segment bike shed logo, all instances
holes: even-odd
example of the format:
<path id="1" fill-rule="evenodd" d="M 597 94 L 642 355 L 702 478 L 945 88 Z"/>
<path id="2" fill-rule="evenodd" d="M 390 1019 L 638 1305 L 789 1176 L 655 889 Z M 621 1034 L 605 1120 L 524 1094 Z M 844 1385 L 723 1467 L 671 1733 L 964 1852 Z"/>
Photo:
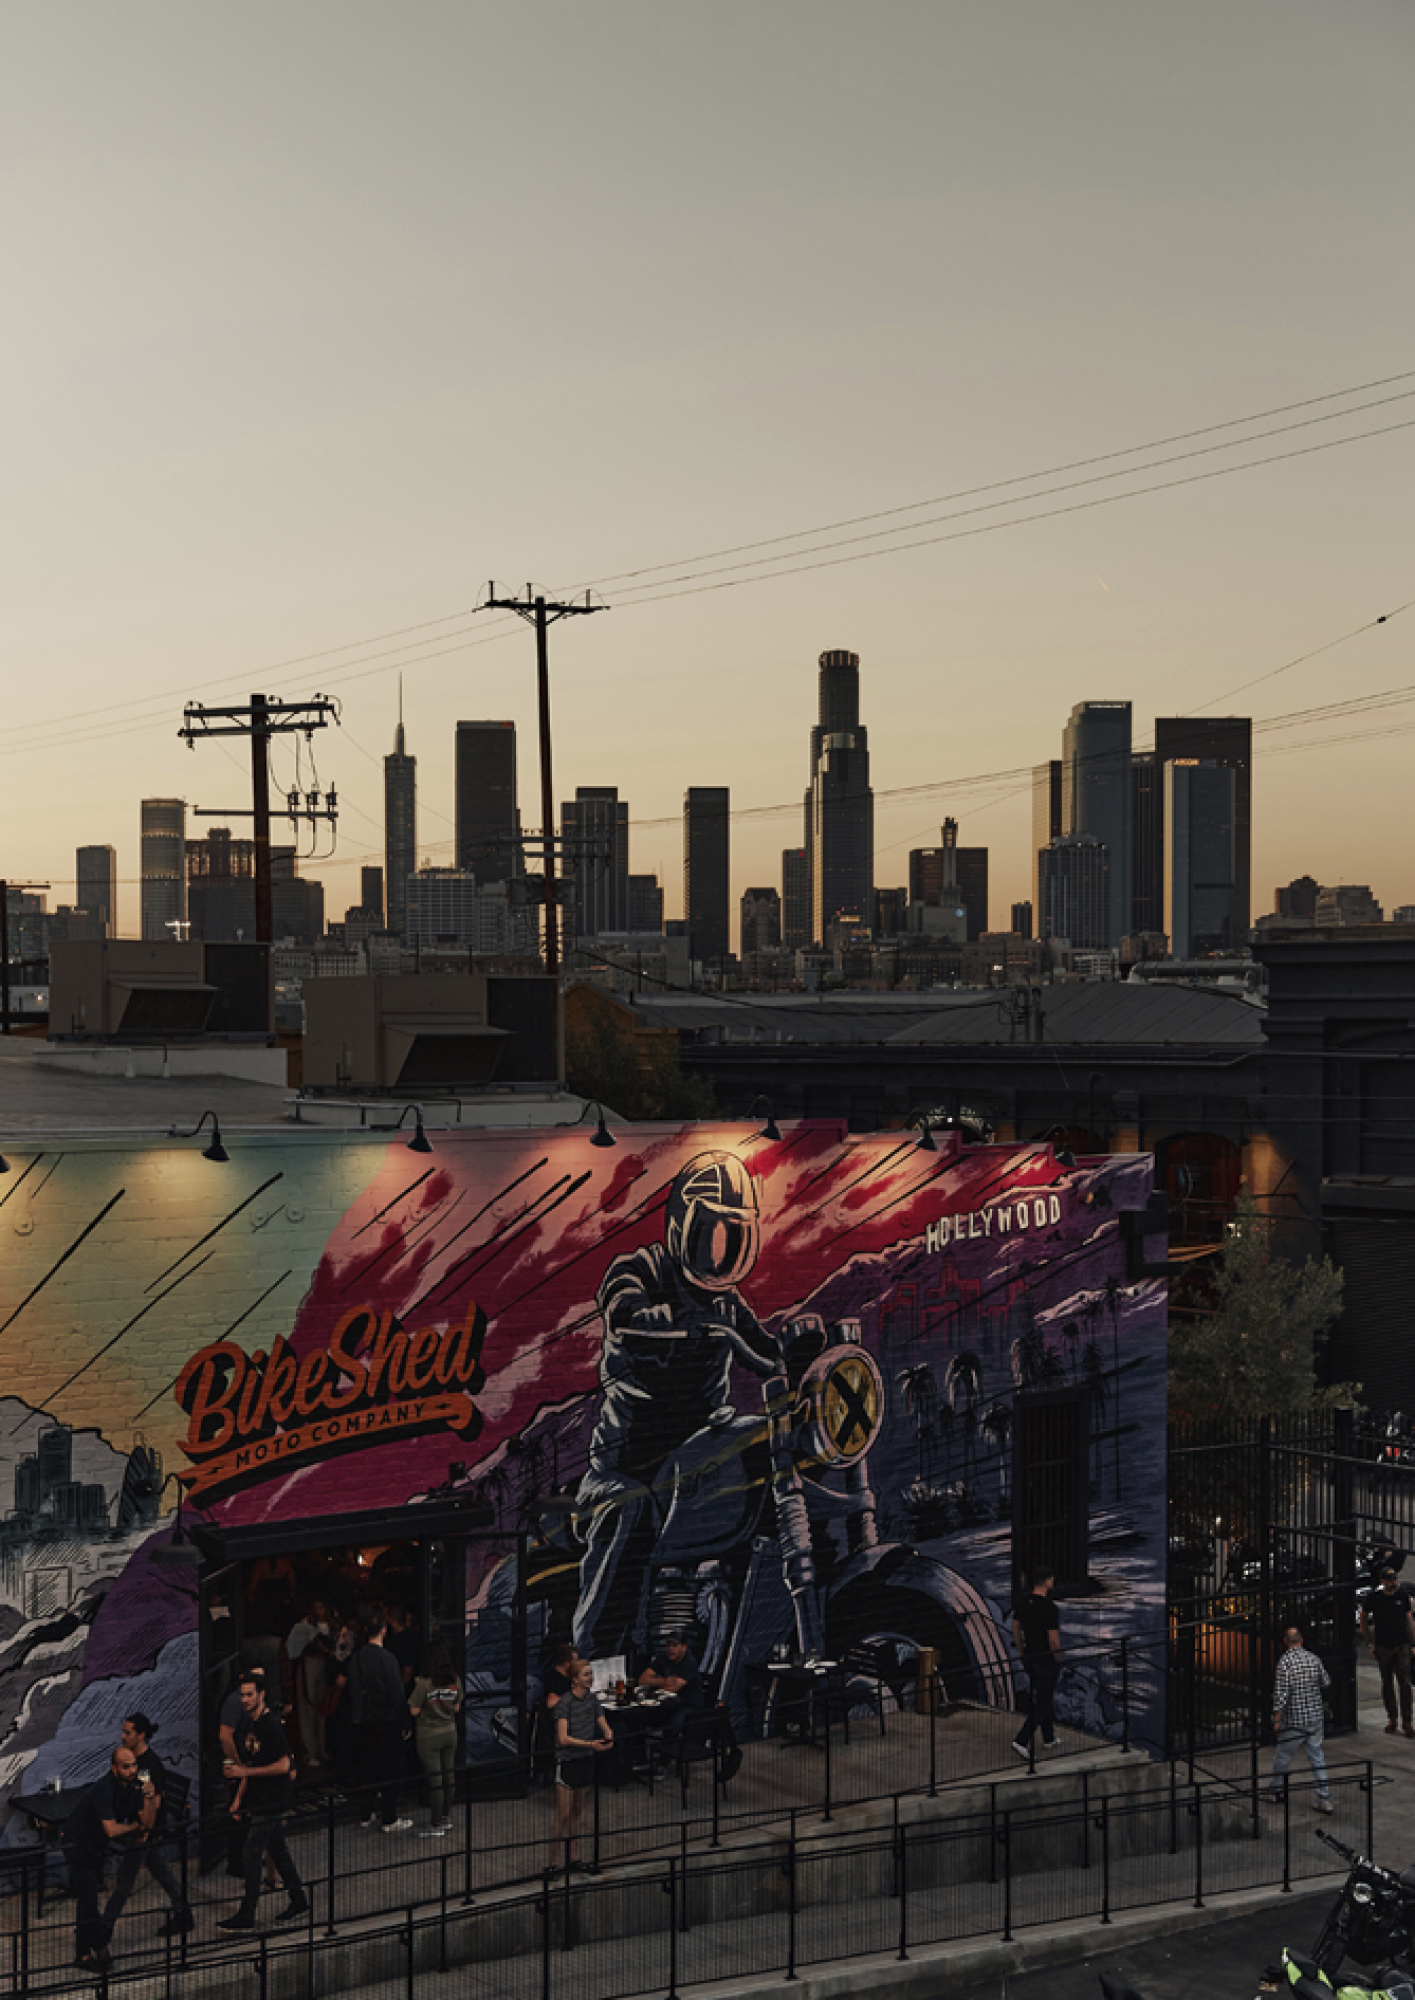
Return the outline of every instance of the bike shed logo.
<path id="1" fill-rule="evenodd" d="M 195 1469 L 180 1474 L 191 1500 L 214 1500 L 252 1482 L 349 1451 L 446 1429 L 468 1443 L 479 1435 L 484 1419 L 473 1398 L 486 1381 L 480 1358 L 486 1330 L 485 1314 L 473 1305 L 461 1320 L 444 1328 L 408 1329 L 396 1314 L 355 1307 L 340 1320 L 326 1346 L 299 1356 L 283 1337 L 249 1355 L 228 1339 L 211 1343 L 189 1358 L 174 1387 L 174 1397 L 189 1421 L 181 1446 Z"/>

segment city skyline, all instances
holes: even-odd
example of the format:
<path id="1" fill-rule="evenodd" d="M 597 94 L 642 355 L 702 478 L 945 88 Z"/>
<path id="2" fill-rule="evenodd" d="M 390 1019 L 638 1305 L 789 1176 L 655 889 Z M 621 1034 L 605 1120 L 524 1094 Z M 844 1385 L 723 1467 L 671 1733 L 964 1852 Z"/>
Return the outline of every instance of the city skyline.
<path id="1" fill-rule="evenodd" d="M 1400 89 L 1415 52 L 1410 15 L 1216 3 L 1155 15 L 1086 0 L 1064 20 L 1037 0 L 955 16 L 887 5 L 880 20 L 828 1 L 706 19 L 615 3 L 608 28 L 549 0 L 549 26 L 426 2 L 420 38 L 370 13 L 352 35 L 320 0 L 289 21 L 258 4 L 231 22 L 141 0 L 120 21 L 94 10 L 80 38 L 44 9 L 7 22 L 5 157 L 27 200 L 10 251 L 17 310 L 0 335 L 11 413 L 4 870 L 67 887 L 75 843 L 117 849 L 120 930 L 136 931 L 139 797 L 227 808 L 236 768 L 190 758 L 175 736 L 184 700 L 332 691 L 348 725 L 317 747 L 344 803 L 336 857 L 318 862 L 333 909 L 357 903 L 359 866 L 382 857 L 380 776 L 403 672 L 408 743 L 420 754 L 420 859 L 453 862 L 450 731 L 466 715 L 512 719 L 525 750 L 536 729 L 534 642 L 520 625 L 470 616 L 485 575 L 596 581 L 612 615 L 558 628 L 550 644 L 556 799 L 605 783 L 631 801 L 634 865 L 676 891 L 681 790 L 703 771 L 733 794 L 732 891 L 778 879 L 780 850 L 799 842 L 800 736 L 816 654 L 846 645 L 867 663 L 877 882 L 889 885 L 947 816 L 992 856 L 994 910 L 1031 896 L 1026 783 L 940 784 L 1048 760 L 1072 701 L 1130 700 L 1141 745 L 1149 717 L 1238 709 L 1254 716 L 1252 910 L 1295 874 L 1371 884 L 1388 909 L 1415 902 L 1415 824 L 1397 708 L 1381 736 L 1319 723 L 1265 736 L 1264 719 L 1405 683 L 1407 597 L 1410 446 L 1403 379 L 1415 277 L 1398 257 L 1413 141 Z M 488 65 L 516 73 L 552 31 L 566 57 L 531 108 L 487 97 L 475 122 L 460 117 L 459 79 Z M 1251 414 L 1236 431 L 1135 451 Z M 1376 382 L 1344 402 L 1258 414 Z M 683 146 L 691 128 L 733 135 L 731 144 Z M 290 745 L 275 754 L 277 788 L 295 778 Z M 539 788 L 522 760 L 521 815 Z M 819 146 L 831 120 L 853 144 Z"/>

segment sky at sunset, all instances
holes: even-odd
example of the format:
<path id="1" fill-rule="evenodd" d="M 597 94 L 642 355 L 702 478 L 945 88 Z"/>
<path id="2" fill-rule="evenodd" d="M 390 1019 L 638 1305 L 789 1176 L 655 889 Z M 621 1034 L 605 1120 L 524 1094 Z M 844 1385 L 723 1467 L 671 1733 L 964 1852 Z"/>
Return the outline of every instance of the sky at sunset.
<path id="1" fill-rule="evenodd" d="M 1291 875 L 1370 883 L 1387 909 L 1415 902 L 1415 548 L 1415 262 L 1410 255 L 1415 17 L 1406 0 L 1199 0 L 1163 7 L 1118 0 L 743 0 L 510 4 L 11 0 L 0 15 L 2 207 L 0 875 L 51 881 L 50 904 L 72 901 L 75 845 L 118 848 L 121 929 L 137 930 L 138 799 L 162 794 L 225 809 L 249 803 L 241 751 L 178 742 L 184 700 L 337 694 L 345 726 L 316 742 L 319 778 L 342 796 L 337 854 L 309 862 L 333 917 L 357 899 L 359 863 L 382 858 L 382 777 L 402 676 L 408 747 L 419 757 L 421 855 L 450 863 L 456 719 L 515 718 L 524 822 L 539 822 L 533 638 L 518 622 L 470 612 L 488 580 L 599 589 L 612 610 L 552 632 L 557 797 L 614 783 L 632 804 L 631 867 L 658 873 L 681 911 L 681 796 L 688 785 L 731 785 L 734 889 L 779 881 L 780 848 L 798 843 L 820 650 L 857 650 L 876 792 L 876 883 L 893 884 L 951 811 L 963 842 L 992 848 L 992 921 L 1030 889 L 1028 766 L 1054 754 L 1075 700 L 1130 698 L 1141 747 L 1157 713 L 1251 713 L 1260 723 L 1396 691 L 1390 702 L 1258 730 L 1254 788 L 1254 914 Z"/>

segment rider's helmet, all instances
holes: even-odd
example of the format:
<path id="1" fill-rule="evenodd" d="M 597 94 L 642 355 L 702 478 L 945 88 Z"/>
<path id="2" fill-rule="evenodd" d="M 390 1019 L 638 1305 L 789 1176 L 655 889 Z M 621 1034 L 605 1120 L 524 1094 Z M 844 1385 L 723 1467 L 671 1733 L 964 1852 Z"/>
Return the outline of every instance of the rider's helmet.
<path id="1" fill-rule="evenodd" d="M 668 1251 L 692 1282 L 708 1291 L 722 1291 L 737 1285 L 752 1269 L 758 1253 L 760 1237 L 758 1209 L 753 1183 L 741 1161 L 733 1154 L 712 1152 L 699 1155 L 682 1168 L 674 1180 L 666 1205 L 666 1239 Z"/>

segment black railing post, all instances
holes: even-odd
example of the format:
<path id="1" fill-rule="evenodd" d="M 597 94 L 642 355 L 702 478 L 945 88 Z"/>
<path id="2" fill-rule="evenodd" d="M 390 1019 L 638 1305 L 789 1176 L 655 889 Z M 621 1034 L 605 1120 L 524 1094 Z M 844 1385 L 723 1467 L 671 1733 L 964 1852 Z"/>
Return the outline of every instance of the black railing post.
<path id="1" fill-rule="evenodd" d="M 30 1900 L 29 1857 L 22 1858 L 20 1874 L 20 1928 L 18 1940 L 18 1984 L 20 1995 L 28 1992 L 30 1935 Z M 46 1858 L 41 1854 L 41 1867 L 45 1866 Z"/>
<path id="2" fill-rule="evenodd" d="M 722 1768 L 723 1764 L 722 1727 L 726 1712 L 719 1708 L 713 1715 L 713 1769 L 711 1846 L 716 1849 L 720 1844 L 720 1799 L 722 1787 Z"/>
<path id="3" fill-rule="evenodd" d="M 1105 1925 L 1111 1924 L 1110 1905 L 1110 1821 L 1108 1796 L 1103 1796 L 1101 1804 L 1101 1818 L 1100 1823 L 1102 1854 L 1102 1907 L 1101 1922 Z"/>
<path id="4" fill-rule="evenodd" d="M 996 1782 L 989 1784 L 989 1882 L 990 1886 L 995 1885 L 997 1880 L 997 1858 L 998 1844 Z"/>
<path id="5" fill-rule="evenodd" d="M 415 1923 L 413 1906 L 409 1905 L 406 1914 L 406 1931 L 405 1935 L 406 1957 L 406 2000 L 415 2000 Z"/>
<path id="6" fill-rule="evenodd" d="M 1128 1753 L 1131 1747 L 1130 1732 L 1130 1704 L 1129 1679 L 1128 1634 L 1121 1638 L 1121 1663 L 1122 1753 Z"/>
<path id="7" fill-rule="evenodd" d="M 908 1845 L 906 1828 L 896 1822 L 895 1833 L 899 1902 L 898 1959 L 903 1962 L 908 1956 L 907 1943 L 908 1925 L 907 1857 Z"/>
<path id="8" fill-rule="evenodd" d="M 269 1983 L 268 1954 L 269 1941 L 267 1935 L 262 1934 L 259 1940 L 259 1949 L 257 1968 L 260 2000 L 268 2000 Z"/>
<path id="9" fill-rule="evenodd" d="M 183 1910 L 190 1911 L 188 1827 L 186 1817 L 181 1817 L 178 1826 L 178 1844 L 179 1878 Z M 185 1967 L 188 1956 L 190 1931 L 183 1929 L 179 1947 L 181 1961 Z"/>
<path id="10" fill-rule="evenodd" d="M 550 1920 L 551 1891 L 554 1871 L 548 1866 L 543 1871 L 542 1894 L 539 1900 L 539 1907 L 542 1917 L 542 2000 L 550 2000 L 551 1989 Z"/>
<path id="11" fill-rule="evenodd" d="M 336 1885 L 336 1842 L 335 1803 L 332 1797 L 329 1801 L 326 1819 L 326 1922 L 325 1935 L 332 1938 L 336 1933 L 335 1905 Z"/>
<path id="12" fill-rule="evenodd" d="M 601 1859 L 601 1809 L 600 1760 L 597 1755 L 592 1762 L 593 1788 L 592 1859 L 591 1865 L 594 1872 L 598 1875 Z"/>
<path id="13" fill-rule="evenodd" d="M 1170 1779 L 1170 1818 L 1171 1840 L 1170 1851 L 1172 1856 L 1179 1854 L 1177 1798 L 1177 1766 L 1172 1758 L 1169 1765 Z"/>
<path id="14" fill-rule="evenodd" d="M 1091 1864 L 1090 1845 L 1091 1817 L 1089 1811 L 1089 1773 L 1083 1769 L 1080 1775 L 1082 1794 L 1082 1854 L 1081 1867 L 1088 1870 Z"/>
<path id="15" fill-rule="evenodd" d="M 678 1966 L 678 1900 L 679 1890 L 677 1860 L 669 1860 L 670 1930 L 669 1990 L 665 2000 L 678 2000 L 677 1986 Z"/>
<path id="16" fill-rule="evenodd" d="M 1291 1868 L 1290 1784 L 1288 1776 L 1284 1774 L 1282 1785 L 1283 1846 L 1283 1870 L 1282 1889 L 1283 1893 L 1291 1893 Z"/>
<path id="17" fill-rule="evenodd" d="M 1011 1813 L 1006 1809 L 1003 1814 L 1003 1829 L 1002 1836 L 1004 1871 L 1004 1917 L 1003 1942 L 1012 1942 L 1012 1892 L 1010 1827 Z"/>
<path id="18" fill-rule="evenodd" d="M 929 1733 L 929 1795 L 931 1799 L 937 1797 L 937 1716 L 940 1700 L 941 1687 L 939 1674 L 936 1668 L 929 1681 L 930 1706 L 929 1711 L 930 1722 Z"/>
<path id="19" fill-rule="evenodd" d="M 828 1690 L 827 1690 L 824 1713 L 824 1775 L 825 1797 L 823 1817 L 827 1822 L 831 1819 L 832 1791 L 831 1722 Z M 808 1715 L 812 1712 L 813 1693 L 808 1696 Z"/>
<path id="20" fill-rule="evenodd" d="M 788 1959 L 785 1977 L 793 1982 L 796 1978 L 797 1883 L 797 1810 L 794 1806 L 790 1812 L 787 1865 L 788 1885 Z"/>
<path id="21" fill-rule="evenodd" d="M 1195 1786 L 1194 1791 L 1193 1809 L 1195 1817 L 1195 1882 L 1194 1907 L 1201 1910 L 1204 1906 L 1203 1891 L 1203 1859 L 1204 1847 L 1203 1786 Z"/>
<path id="22" fill-rule="evenodd" d="M 1364 1787 L 1366 1815 L 1366 1853 L 1374 1862 L 1374 1795 L 1373 1762 L 1370 1758 L 1365 1763 Z"/>
<path id="23" fill-rule="evenodd" d="M 680 1919 L 682 1931 L 686 1932 L 688 1928 L 687 1901 L 688 1873 L 688 1857 L 687 1850 L 688 1823 L 686 1818 L 680 1818 L 680 1845 L 679 1864 L 680 1898 L 681 1914 Z"/>

